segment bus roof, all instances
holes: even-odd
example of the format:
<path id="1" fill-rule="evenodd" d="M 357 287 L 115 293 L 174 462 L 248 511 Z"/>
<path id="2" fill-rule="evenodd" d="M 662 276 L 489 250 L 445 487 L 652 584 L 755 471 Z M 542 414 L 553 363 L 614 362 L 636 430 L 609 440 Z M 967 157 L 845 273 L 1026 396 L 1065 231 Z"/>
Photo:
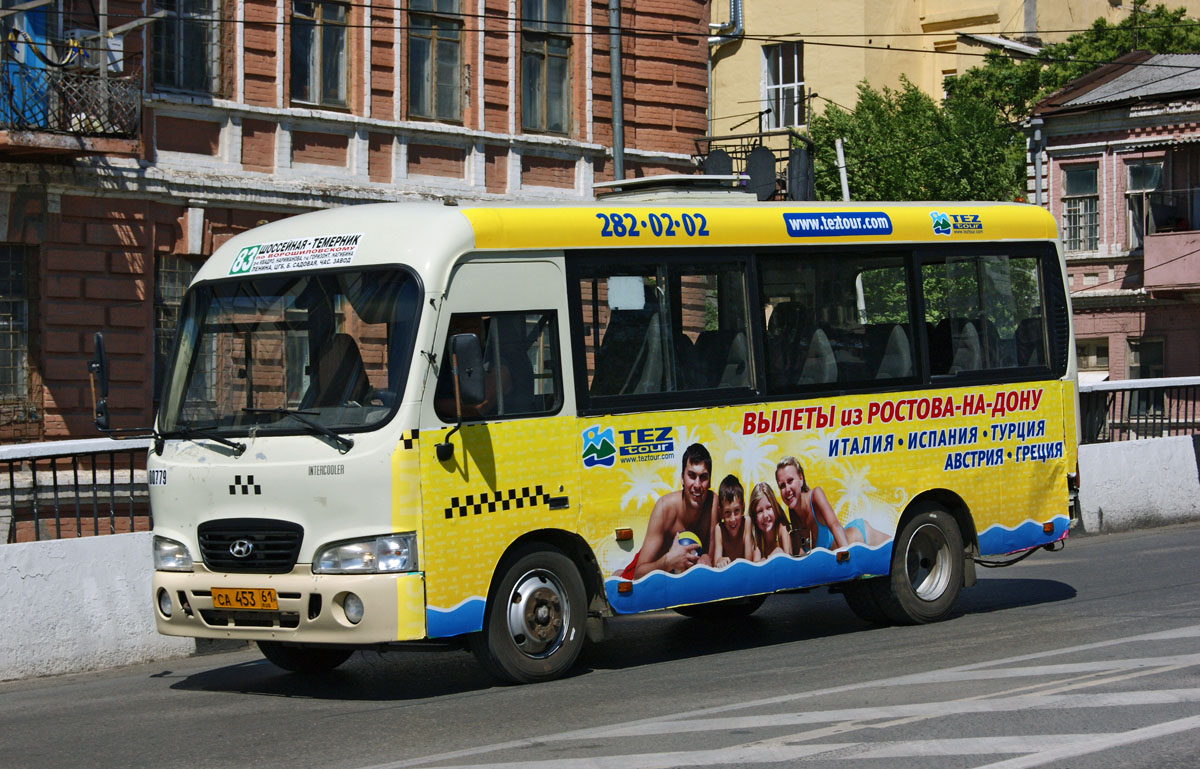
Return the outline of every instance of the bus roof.
<path id="1" fill-rule="evenodd" d="M 322 210 L 277 221 L 233 237 L 208 260 L 196 279 L 213 280 L 242 275 L 336 267 L 405 264 L 419 274 L 428 289 L 440 288 L 456 258 L 469 251 L 554 250 L 581 248 L 824 245 L 840 243 L 917 243 L 1052 240 L 1058 236 L 1054 219 L 1045 209 L 1027 204 L 975 202 L 893 203 L 865 202 L 788 202 L 715 204 L 712 198 L 691 199 L 680 194 L 652 202 L 616 199 L 589 203 L 464 205 L 430 202 L 382 203 Z"/>

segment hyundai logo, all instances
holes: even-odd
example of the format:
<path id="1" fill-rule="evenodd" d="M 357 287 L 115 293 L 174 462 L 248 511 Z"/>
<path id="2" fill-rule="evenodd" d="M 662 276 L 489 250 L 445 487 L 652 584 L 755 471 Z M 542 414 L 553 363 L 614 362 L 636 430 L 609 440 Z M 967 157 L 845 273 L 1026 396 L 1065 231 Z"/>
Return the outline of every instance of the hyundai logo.
<path id="1" fill-rule="evenodd" d="M 245 539 L 238 539 L 231 544 L 228 551 L 236 558 L 242 559 L 250 556 L 254 549 L 254 545 L 252 541 Z"/>

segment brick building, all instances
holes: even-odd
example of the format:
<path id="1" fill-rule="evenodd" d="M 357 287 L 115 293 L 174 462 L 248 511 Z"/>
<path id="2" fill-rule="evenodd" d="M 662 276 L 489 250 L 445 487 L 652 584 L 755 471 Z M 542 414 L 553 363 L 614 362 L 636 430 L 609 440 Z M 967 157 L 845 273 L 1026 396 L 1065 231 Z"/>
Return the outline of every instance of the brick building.
<path id="1" fill-rule="evenodd" d="M 0 10 L 5 33 L 15 36 L 0 69 L 0 250 L 0 442 L 93 436 L 85 363 L 94 330 L 105 330 L 111 368 L 114 425 L 146 425 L 182 290 L 200 262 L 231 236 L 257 224 L 320 207 L 399 199 L 522 200 L 589 199 L 592 183 L 613 178 L 614 146 L 608 3 L 603 0 L 225 0 L 126 2 L 122 0 L 48 0 L 36 8 Z M 695 139 L 706 133 L 708 0 L 621 0 L 623 157 L 626 176 L 694 171 Z M 105 69 L 100 39 L 110 40 Z"/>
<path id="2" fill-rule="evenodd" d="M 1048 207 L 1058 221 L 1067 259 L 1081 381 L 1200 375 L 1200 218 L 1200 55 L 1155 55 L 1136 51 L 1073 82 L 1035 106 L 1031 128 L 1030 198 Z"/>

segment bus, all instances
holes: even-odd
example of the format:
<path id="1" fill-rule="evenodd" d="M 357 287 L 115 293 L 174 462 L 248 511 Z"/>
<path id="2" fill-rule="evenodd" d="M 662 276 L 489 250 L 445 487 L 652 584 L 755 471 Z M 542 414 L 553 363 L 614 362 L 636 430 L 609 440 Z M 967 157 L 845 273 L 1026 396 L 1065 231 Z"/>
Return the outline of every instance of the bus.
<path id="1" fill-rule="evenodd" d="M 1076 369 L 1063 255 L 1052 216 L 1031 205 L 992 203 L 762 203 L 734 190 L 640 192 L 636 189 L 588 203 L 535 205 L 398 202 L 323 210 L 264 225 L 231 238 L 203 266 L 185 295 L 147 465 L 153 520 L 153 610 L 159 632 L 169 635 L 255 641 L 267 659 L 288 671 L 327 671 L 358 650 L 431 642 L 470 647 L 490 673 L 509 682 L 533 682 L 560 677 L 612 617 L 665 609 L 700 618 L 743 618 L 774 593 L 828 586 L 871 623 L 927 623 L 945 618 L 982 560 L 1002 561 L 1064 540 L 1071 525 L 1077 437 Z M 92 368 L 103 376 L 106 364 L 100 344 Z"/>

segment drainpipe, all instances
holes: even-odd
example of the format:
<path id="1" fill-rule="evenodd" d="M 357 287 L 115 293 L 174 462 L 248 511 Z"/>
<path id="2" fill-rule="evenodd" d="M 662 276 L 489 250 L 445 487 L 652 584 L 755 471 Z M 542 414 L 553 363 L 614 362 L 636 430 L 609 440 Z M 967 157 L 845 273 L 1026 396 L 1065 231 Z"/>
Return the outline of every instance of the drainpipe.
<path id="1" fill-rule="evenodd" d="M 716 49 L 726 44 L 740 39 L 744 29 L 744 21 L 742 0 L 730 0 L 729 21 L 723 24 L 716 24 L 710 23 L 709 28 L 713 35 L 708 38 L 710 49 L 707 61 L 708 122 L 708 134 L 712 135 L 713 106 L 712 97 L 712 56 Z"/>
<path id="2" fill-rule="evenodd" d="M 613 117 L 612 121 L 613 139 L 613 180 L 621 180 L 625 178 L 624 162 L 623 111 L 623 78 L 621 58 L 620 0 L 609 0 L 608 5 L 610 36 L 610 68 L 612 83 L 612 107 Z"/>

